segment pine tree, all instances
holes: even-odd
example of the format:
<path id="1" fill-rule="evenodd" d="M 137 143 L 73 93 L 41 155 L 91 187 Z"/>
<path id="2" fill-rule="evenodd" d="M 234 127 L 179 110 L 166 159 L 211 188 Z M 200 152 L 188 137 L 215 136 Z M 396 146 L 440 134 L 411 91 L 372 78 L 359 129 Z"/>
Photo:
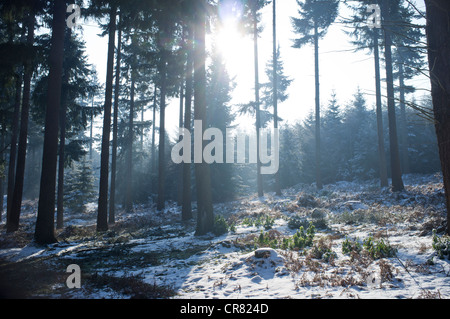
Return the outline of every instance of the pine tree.
<path id="1" fill-rule="evenodd" d="M 315 134 L 316 146 L 316 186 L 319 190 L 323 186 L 320 166 L 321 160 L 321 156 L 320 123 L 321 119 L 320 114 L 320 92 L 319 69 L 319 40 L 326 35 L 327 30 L 337 17 L 339 4 L 338 0 L 323 1 L 317 0 L 307 0 L 304 2 L 297 1 L 300 18 L 291 17 L 294 32 L 300 35 L 300 38 L 294 40 L 293 48 L 300 48 L 307 44 L 314 43 L 315 61 L 315 88 L 316 92 L 315 101 L 315 112 L 316 130 Z"/>
<path id="2" fill-rule="evenodd" d="M 226 66 L 220 53 L 213 48 L 211 56 L 211 63 L 209 67 L 207 81 L 207 119 L 208 126 L 220 129 L 222 133 L 227 131 L 225 130 L 230 127 L 235 118 L 231 111 L 230 100 L 231 102 L 231 93 L 235 86 L 227 72 Z M 211 164 L 211 177 L 212 197 L 214 202 L 222 202 L 232 200 L 235 195 L 235 186 L 233 178 L 233 169 L 234 165 L 225 163 L 226 154 L 223 154 L 223 163 Z M 223 146 L 226 143 L 224 135 L 223 137 Z"/>
<path id="3" fill-rule="evenodd" d="M 38 244 L 47 244 L 54 243 L 56 240 L 54 233 L 54 220 L 56 180 L 57 151 L 58 147 L 58 133 L 59 111 L 61 100 L 61 94 L 63 66 L 65 23 L 66 1 L 56 1 L 53 6 L 52 41 L 50 56 L 50 66 L 48 86 L 48 91 L 53 93 L 48 95 L 48 100 L 46 113 L 43 158 L 39 200 L 37 220 L 35 230 L 35 239 Z"/>
<path id="4" fill-rule="evenodd" d="M 450 139 L 450 92 L 449 88 L 450 86 L 450 48 L 448 44 L 450 37 L 450 31 L 448 27 L 448 22 L 450 19 L 450 2 L 445 0 L 425 0 L 427 20 L 428 55 L 431 77 L 433 108 L 435 118 L 436 132 L 438 140 L 440 158 L 442 167 L 443 178 L 447 208 L 447 234 L 450 235 L 450 146 L 448 142 Z"/>
<path id="5" fill-rule="evenodd" d="M 392 50 L 392 35 L 395 24 L 392 23 L 393 10 L 397 8 L 395 2 L 384 0 L 382 2 L 383 27 L 385 38 L 385 51 L 386 73 L 388 108 L 389 130 L 390 151 L 392 186 L 392 190 L 395 192 L 402 191 L 404 187 L 402 176 L 398 142 L 397 125 L 395 105 L 393 69 Z"/>
<path id="6" fill-rule="evenodd" d="M 71 211 L 73 213 L 83 213 L 86 204 L 90 203 L 96 199 L 97 193 L 95 189 L 95 179 L 93 172 L 92 163 L 84 157 L 78 164 L 77 162 L 73 163 L 68 173 L 64 197 L 67 206 Z"/>
<path id="7" fill-rule="evenodd" d="M 206 0 L 195 0 L 194 4 L 195 6 L 194 33 L 195 37 L 194 62 L 194 118 L 197 123 L 202 123 L 202 129 L 196 127 L 195 129 L 200 130 L 202 136 L 207 126 L 206 99 L 206 34 L 207 12 L 206 13 L 207 4 Z M 212 202 L 210 168 L 208 164 L 202 158 L 202 163 L 195 163 L 195 174 L 197 190 L 197 222 L 196 235 L 203 235 L 213 230 L 214 222 L 214 214 Z M 202 145 L 202 151 L 203 149 L 205 145 Z"/>
<path id="8" fill-rule="evenodd" d="M 101 165 L 100 172 L 99 195 L 98 204 L 97 227 L 97 231 L 106 231 L 108 228 L 108 188 L 109 166 L 109 155 L 111 124 L 111 113 L 112 105 L 113 83 L 114 55 L 115 43 L 116 23 L 117 7 L 115 3 L 112 3 L 109 14 L 109 28 L 108 32 L 109 36 L 108 48 L 107 67 L 105 99 L 103 118 L 103 126 L 101 150 Z"/>

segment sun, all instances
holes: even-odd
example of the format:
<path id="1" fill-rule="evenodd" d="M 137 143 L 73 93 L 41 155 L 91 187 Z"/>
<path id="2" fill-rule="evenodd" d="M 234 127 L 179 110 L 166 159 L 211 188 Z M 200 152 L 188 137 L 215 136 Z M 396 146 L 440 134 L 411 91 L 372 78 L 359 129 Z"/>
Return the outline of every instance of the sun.
<path id="1" fill-rule="evenodd" d="M 236 19 L 230 18 L 223 21 L 216 31 L 215 38 L 215 43 L 216 49 L 222 56 L 230 74 L 236 75 L 241 72 L 246 72 L 247 69 L 248 71 L 250 54 L 252 49 L 252 43 L 249 37 L 244 36 L 240 30 Z"/>

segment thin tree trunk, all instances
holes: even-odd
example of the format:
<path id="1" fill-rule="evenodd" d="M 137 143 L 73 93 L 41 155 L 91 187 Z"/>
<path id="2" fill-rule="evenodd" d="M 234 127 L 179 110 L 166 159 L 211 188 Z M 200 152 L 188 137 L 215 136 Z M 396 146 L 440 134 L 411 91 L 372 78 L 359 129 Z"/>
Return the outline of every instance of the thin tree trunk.
<path id="1" fill-rule="evenodd" d="M 56 225 L 57 229 L 63 228 L 64 220 L 64 177 L 65 155 L 66 126 L 66 119 L 68 98 L 67 93 L 68 79 L 68 75 L 67 70 L 63 70 L 62 89 L 61 105 L 60 114 L 60 123 L 59 127 L 60 131 L 59 152 L 58 174 L 57 195 L 57 220 Z M 66 37 L 70 40 L 71 36 L 71 29 L 68 29 Z"/>
<path id="2" fill-rule="evenodd" d="M 258 41 L 258 32 L 257 9 L 257 2 L 253 1 L 252 9 L 253 19 L 254 45 L 254 58 L 255 80 L 255 99 L 256 121 L 256 128 L 257 160 L 257 186 L 258 196 L 260 197 L 264 196 L 262 176 L 261 173 L 260 148 L 260 130 L 261 126 L 260 111 L 260 93 L 259 74 Z"/>
<path id="3" fill-rule="evenodd" d="M 156 163 L 156 156 L 155 143 L 156 123 L 156 118 L 157 98 L 157 87 L 155 83 L 154 98 L 153 110 L 152 123 L 152 136 L 151 155 L 151 169 L 152 175 L 155 175 Z"/>
<path id="4" fill-rule="evenodd" d="M 207 125 L 206 102 L 206 48 L 205 44 L 206 24 L 206 9 L 207 5 L 205 0 L 196 0 L 197 7 L 196 8 L 195 31 L 194 68 L 194 117 L 197 122 L 203 124 L 200 131 L 202 136 Z M 203 235 L 213 230 L 214 222 L 214 217 L 212 199 L 210 173 L 210 166 L 204 160 L 202 155 L 202 162 L 195 164 L 195 171 L 197 190 L 197 222 L 196 235 Z M 202 150 L 204 149 L 205 143 L 202 138 Z"/>
<path id="5" fill-rule="evenodd" d="M 177 167 L 178 180 L 177 187 L 177 205 L 180 206 L 182 205 L 183 179 L 183 165 L 179 164 Z M 184 98 L 184 83 L 185 79 L 183 74 L 182 79 L 180 85 L 179 91 L 180 96 L 179 117 L 179 125 L 180 131 L 183 126 L 183 114 L 184 106 L 183 108 Z M 181 142 L 181 134 L 178 141 Z"/>
<path id="6" fill-rule="evenodd" d="M 320 89 L 319 66 L 319 43 L 318 28 L 315 23 L 314 32 L 315 60 L 315 127 L 316 165 L 316 186 L 318 189 L 322 189 L 321 164 L 321 138 L 320 129 L 321 125 L 320 102 Z"/>
<path id="7" fill-rule="evenodd" d="M 160 211 L 164 209 L 165 205 L 165 118 L 166 96 L 166 87 L 167 67 L 166 56 L 167 52 L 163 52 L 161 59 L 161 88 L 160 95 L 161 93 L 160 112 L 160 118 L 159 141 L 158 168 L 158 189 L 157 206 L 157 210 Z"/>
<path id="8" fill-rule="evenodd" d="M 132 184 L 133 162 L 133 152 L 134 130 L 134 120 L 135 98 L 135 81 L 136 73 L 132 69 L 131 74 L 130 104 L 129 125 L 128 131 L 129 129 L 128 143 L 127 158 L 126 165 L 127 169 L 126 186 L 125 210 L 130 213 L 133 209 L 133 201 Z"/>
<path id="9" fill-rule="evenodd" d="M 274 131 L 278 131 L 278 85 L 277 54 L 277 35 L 276 12 L 276 0 L 273 0 L 273 93 L 274 115 Z M 279 174 L 279 170 L 275 174 L 275 191 L 277 196 L 282 196 L 281 190 Z"/>
<path id="10" fill-rule="evenodd" d="M 115 224 L 115 211 L 116 181 L 117 162 L 118 128 L 119 96 L 120 98 L 120 73 L 121 59 L 122 29 L 120 26 L 118 29 L 118 43 L 117 47 L 116 70 L 115 80 L 114 103 L 113 130 L 112 152 L 111 173 L 111 180 L 109 206 L 109 224 Z M 119 18 L 121 18 L 120 15 L 119 13 Z"/>
<path id="11" fill-rule="evenodd" d="M 15 174 L 14 189 L 11 204 L 10 218 L 7 222 L 7 232 L 13 232 L 18 230 L 20 217 L 23 193 L 23 189 L 25 172 L 26 156 L 28 133 L 29 112 L 30 104 L 31 82 L 33 71 L 32 61 L 28 60 L 24 66 L 24 82 L 22 106 L 20 127 L 18 147 L 16 172 Z M 27 45 L 33 46 L 34 42 L 35 12 L 34 11 L 34 2 L 31 3 L 27 27 Z"/>
<path id="12" fill-rule="evenodd" d="M 428 49 L 429 64 L 431 79 L 433 106 L 435 117 L 435 123 L 439 149 L 440 158 L 442 167 L 443 179 L 447 209 L 447 234 L 450 235 L 450 136 L 450 37 L 450 28 L 448 22 L 450 19 L 450 2 L 447 0 L 425 0 L 427 16 L 427 25 Z"/>
<path id="13" fill-rule="evenodd" d="M 9 161 L 8 171 L 7 190 L 7 212 L 6 216 L 7 224 L 9 223 L 11 211 L 13 192 L 14 194 L 15 173 L 16 169 L 17 147 L 17 143 L 19 132 L 19 123 L 21 112 L 22 87 L 24 67 L 20 66 L 16 72 L 16 78 L 15 99 L 13 115 L 11 126 L 10 154 Z M 12 23 L 8 23 L 9 43 L 13 44 L 14 34 L 12 27 Z M 26 28 L 22 27 L 21 42 L 25 41 L 25 36 Z M 26 17 L 23 23 L 26 24 Z"/>
<path id="14" fill-rule="evenodd" d="M 189 37 L 192 41 L 188 41 L 188 51 L 186 73 L 186 81 L 185 104 L 185 109 L 184 128 L 191 131 L 192 104 L 193 82 L 193 49 L 192 45 L 193 41 L 192 35 L 193 35 L 192 28 L 189 28 Z M 191 177 L 191 163 L 183 163 L 183 186 L 182 209 L 182 220 L 186 221 L 192 218 Z"/>
<path id="15" fill-rule="evenodd" d="M 16 82 L 15 105 L 14 104 L 13 118 L 11 131 L 10 152 L 8 171 L 7 190 L 7 224 L 10 219 L 11 207 L 12 203 L 12 199 L 14 191 L 15 175 L 16 166 L 17 148 L 17 142 L 19 126 L 20 111 L 22 92 L 22 75 L 17 74 Z"/>
<path id="16" fill-rule="evenodd" d="M 390 143 L 391 172 L 392 178 L 392 191 L 397 192 L 404 190 L 404 186 L 402 178 L 401 166 L 400 161 L 397 130 L 396 116 L 395 103 L 392 58 L 392 45 L 391 32 L 388 25 L 385 24 L 384 30 L 385 32 L 385 49 L 386 71 L 387 92 L 388 104 L 389 133 Z M 385 21 L 389 21 L 389 15 L 388 0 L 383 0 L 383 14 Z"/>
<path id="17" fill-rule="evenodd" d="M 111 124 L 111 115 L 113 88 L 114 53 L 115 45 L 116 17 L 117 8 L 114 4 L 111 8 L 109 27 L 109 42 L 108 47 L 107 70 L 105 95 L 104 116 L 103 123 L 102 144 L 101 157 L 100 180 L 98 205 L 97 228 L 98 231 L 104 231 L 108 230 L 108 186 L 109 164 L 109 156 Z"/>
<path id="18" fill-rule="evenodd" d="M 5 161 L 5 153 L 6 153 L 5 149 L 6 125 L 2 125 L 2 130 L 0 140 L 0 148 L 1 150 L 0 155 L 0 160 L 1 162 Z M 1 175 L 0 176 L 0 223 L 2 220 L 3 211 L 4 197 L 4 178 L 3 174 Z M 4 123 L 4 116 L 2 116 L 2 123 Z"/>
<path id="19" fill-rule="evenodd" d="M 383 115 L 382 108 L 381 77 L 380 70 L 380 62 L 379 45 L 378 30 L 374 28 L 374 57 L 375 63 L 376 97 L 376 109 L 377 123 L 378 145 L 379 162 L 380 172 L 380 183 L 381 187 L 388 187 L 389 183 L 388 178 L 385 146 L 384 139 Z"/>
<path id="20" fill-rule="evenodd" d="M 48 90 L 43 153 L 42 171 L 41 178 L 38 211 L 35 233 L 35 239 L 38 244 L 47 244 L 56 242 L 54 230 L 55 197 L 58 142 L 58 127 L 61 96 L 64 49 L 66 1 L 55 1 L 53 11 L 52 38 L 49 61 L 50 61 L 50 67 L 48 85 Z"/>
<path id="21" fill-rule="evenodd" d="M 406 112 L 405 91 L 404 69 L 402 63 L 399 66 L 399 75 L 400 107 L 400 137 L 401 157 L 402 171 L 404 174 L 408 174 L 410 170 L 409 165 L 409 158 L 408 151 L 409 147 L 408 143 L 407 124 Z"/>

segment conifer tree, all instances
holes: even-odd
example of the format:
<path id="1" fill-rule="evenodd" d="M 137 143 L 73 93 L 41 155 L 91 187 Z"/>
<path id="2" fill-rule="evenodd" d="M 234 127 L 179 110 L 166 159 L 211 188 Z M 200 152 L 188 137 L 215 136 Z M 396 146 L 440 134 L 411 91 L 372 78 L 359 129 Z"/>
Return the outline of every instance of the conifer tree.
<path id="1" fill-rule="evenodd" d="M 316 92 L 315 101 L 315 129 L 316 151 L 316 185 L 319 190 L 323 186 L 320 166 L 321 158 L 320 121 L 321 123 L 320 110 L 320 92 L 319 69 L 319 40 L 325 36 L 329 27 L 335 20 L 338 14 L 339 0 L 324 1 L 318 0 L 307 0 L 303 2 L 297 0 L 300 18 L 292 17 L 292 23 L 294 30 L 300 37 L 294 40 L 293 48 L 300 48 L 307 44 L 313 44 L 315 55 L 315 88 Z"/>

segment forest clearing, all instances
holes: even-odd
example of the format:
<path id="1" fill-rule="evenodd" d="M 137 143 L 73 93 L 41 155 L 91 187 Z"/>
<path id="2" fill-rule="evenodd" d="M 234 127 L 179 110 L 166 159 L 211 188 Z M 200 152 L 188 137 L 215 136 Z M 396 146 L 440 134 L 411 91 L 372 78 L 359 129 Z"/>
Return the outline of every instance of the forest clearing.
<path id="1" fill-rule="evenodd" d="M 243 198 L 239 201 L 216 205 L 215 209 L 226 223 L 216 222 L 216 234 L 195 237 L 195 223 L 182 224 L 179 207 L 170 204 L 164 212 L 157 212 L 154 205 L 137 206 L 133 214 L 119 213 L 117 224 L 106 233 L 96 233 L 94 208 L 81 215 L 70 216 L 65 229 L 58 233 L 58 243 L 45 247 L 32 243 L 32 223 L 35 217 L 35 203 L 29 203 L 25 210 L 23 227 L 16 233 L 7 235 L 2 232 L 0 248 L 2 286 L 14 297 L 94 299 L 163 298 L 210 299 L 214 298 L 251 299 L 292 298 L 297 299 L 336 298 L 387 299 L 450 298 L 450 269 L 448 261 L 448 236 L 447 241 L 447 256 L 441 259 L 433 246 L 433 229 L 442 238 L 445 204 L 440 175 L 405 175 L 406 191 L 394 195 L 386 189 L 380 191 L 375 181 L 360 183 L 343 182 L 328 186 L 318 192 L 311 186 L 299 185 L 283 192 L 283 196 L 268 194 L 263 198 Z M 283 238 L 292 238 L 300 226 L 308 227 L 310 221 L 316 228 L 312 242 L 302 249 L 282 247 Z M 362 242 L 371 237 L 375 243 L 384 242 L 377 254 L 353 247 L 343 252 L 344 243 Z M 69 289 L 66 282 L 70 274 L 65 271 L 69 264 L 78 264 L 81 270 L 81 288 Z"/>
<path id="2" fill-rule="evenodd" d="M 0 7 L 0 96 L 0 297 L 6 299 L 153 299 L 167 301 L 249 299 L 450 299 L 450 0 L 1 0 Z M 185 303 L 179 314 L 213 315 L 214 307 Z M 268 313 L 267 305 L 259 304 L 254 312 Z M 222 308 L 239 312 L 244 309 L 234 305 Z"/>

